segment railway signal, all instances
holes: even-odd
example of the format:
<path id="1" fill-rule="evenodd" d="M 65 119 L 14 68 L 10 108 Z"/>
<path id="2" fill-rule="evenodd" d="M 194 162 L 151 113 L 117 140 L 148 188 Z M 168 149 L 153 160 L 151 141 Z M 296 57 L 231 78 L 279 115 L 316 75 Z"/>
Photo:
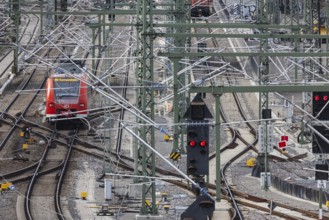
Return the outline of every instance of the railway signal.
<path id="1" fill-rule="evenodd" d="M 329 139 L 329 130 L 322 125 L 314 125 L 312 131 L 313 129 L 312 136 L 312 150 L 313 154 L 319 154 L 318 161 L 316 162 L 315 169 L 316 167 L 315 178 L 318 182 L 319 194 L 319 219 L 322 219 L 322 188 L 325 188 L 325 184 L 321 184 L 328 181 L 328 166 L 327 162 L 322 160 L 321 154 L 329 154 L 329 149 L 327 141 L 323 138 Z M 312 97 L 312 113 L 314 117 L 318 120 L 328 122 L 329 120 L 329 92 L 313 92 Z"/>
<path id="2" fill-rule="evenodd" d="M 201 93 L 200 93 L 195 96 L 187 110 L 184 116 L 187 120 L 188 125 L 187 126 L 186 140 L 187 162 L 187 174 L 196 176 L 197 175 L 209 175 L 209 129 L 208 120 L 205 120 L 205 118 L 212 118 L 212 114 L 210 112 L 208 108 L 203 101 Z"/>
<path id="3" fill-rule="evenodd" d="M 199 124 L 192 124 L 187 126 L 187 173 L 190 175 L 209 175 L 209 125 Z M 206 122 L 208 121 L 203 121 Z"/>
<path id="4" fill-rule="evenodd" d="M 312 103 L 312 113 L 315 118 L 321 121 L 329 121 L 329 92 L 313 92 Z M 315 154 L 329 153 L 329 148 L 327 142 L 322 139 L 320 135 L 321 135 L 329 139 L 329 130 L 327 129 L 322 125 L 316 125 L 312 127 L 318 132 L 313 132 L 312 137 L 312 152 Z"/>
<path id="5" fill-rule="evenodd" d="M 324 121 L 329 121 L 329 92 L 313 92 L 313 97 L 312 110 L 313 116 L 319 120 Z"/>
<path id="6" fill-rule="evenodd" d="M 184 115 L 184 118 L 192 120 L 196 122 L 198 121 L 202 121 L 206 118 L 213 118 L 213 117 L 205 103 L 202 98 L 202 97 L 201 93 L 198 93 L 194 98 L 190 104 L 190 105 Z"/>

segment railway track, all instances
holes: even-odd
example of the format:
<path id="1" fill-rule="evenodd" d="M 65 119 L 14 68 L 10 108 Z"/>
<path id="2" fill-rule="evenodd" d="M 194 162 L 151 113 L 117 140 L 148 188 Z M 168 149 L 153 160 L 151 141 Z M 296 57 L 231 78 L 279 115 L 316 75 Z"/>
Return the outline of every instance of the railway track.
<path id="1" fill-rule="evenodd" d="M 25 196 L 24 210 L 26 215 L 27 219 L 31 220 L 33 219 L 31 209 L 32 194 L 33 188 L 37 179 L 41 172 L 41 168 L 46 159 L 46 157 L 50 148 L 52 142 L 55 134 L 53 133 L 50 139 L 47 140 L 47 144 L 45 148 L 42 156 L 38 162 L 36 164 L 37 167 L 36 168 L 33 175 L 30 175 L 31 179 L 26 191 Z M 17 181 L 13 181 L 14 183 Z"/>
<path id="2" fill-rule="evenodd" d="M 31 131 L 31 135 L 38 136 L 46 141 L 48 140 L 48 144 L 45 148 L 44 152 L 40 159 L 36 162 L 30 163 L 32 162 L 25 163 L 25 167 L 14 171 L 8 171 L 2 175 L 3 179 L 2 181 L 11 181 L 15 184 L 27 180 L 31 179 L 30 183 L 27 188 L 24 208 L 27 219 L 39 218 L 31 216 L 44 216 L 36 211 L 39 209 L 35 207 L 31 209 L 31 202 L 32 189 L 38 193 L 41 193 L 40 189 L 42 181 L 47 181 L 47 179 L 40 179 L 43 175 L 50 174 L 62 167 L 67 168 L 68 157 L 64 161 L 45 162 L 45 157 L 48 153 L 48 151 L 54 151 L 49 155 L 55 155 L 59 152 L 55 150 L 49 150 L 52 146 L 53 140 L 59 134 L 51 129 L 29 120 L 24 117 L 35 100 L 41 90 L 46 79 L 45 71 L 41 68 L 38 69 L 34 68 L 19 89 L 24 92 L 24 90 L 35 91 L 30 95 L 16 93 L 7 106 L 1 113 L 1 124 L 7 126 L 9 130 L 4 137 L 0 146 L 2 150 L 8 142 L 14 132 L 21 130 L 26 126 L 33 127 L 33 131 Z M 43 47 L 44 48 L 39 50 L 35 53 L 41 61 L 43 59 L 48 60 L 46 56 L 56 57 L 55 52 L 51 52 L 53 48 Z M 56 187 L 56 194 L 54 189 L 53 193 L 58 200 L 53 204 L 57 203 L 57 208 L 56 212 L 59 212 L 61 216 L 64 214 L 58 211 L 60 210 L 59 194 L 61 189 L 62 181 L 60 181 Z M 29 155 L 30 158 L 36 158 L 37 154 L 34 153 Z M 59 37 L 51 39 L 55 42 L 61 38 L 60 34 Z M 59 176 L 59 179 L 63 181 L 63 176 Z M 43 190 L 42 192 L 47 194 L 47 190 Z M 69 153 L 72 151 L 72 147 L 70 147 Z M 10 168 L 15 169 L 15 165 Z M 33 169 L 35 173 L 30 173 Z M 64 170 L 60 173 L 64 175 Z M 37 182 L 37 187 L 34 186 Z M 52 210 L 55 210 L 54 205 Z M 41 75 L 38 74 L 38 70 Z"/>
<path id="3" fill-rule="evenodd" d="M 32 43 L 33 37 L 36 36 L 35 34 L 38 29 L 39 25 L 39 17 L 35 15 L 23 15 L 26 17 L 24 26 L 20 31 L 20 35 L 18 41 L 18 45 L 25 45 L 22 47 L 31 47 L 31 45 L 35 45 L 35 43 Z M 3 63 L 4 65 L 0 67 L 0 79 L 6 73 L 9 71 L 14 62 L 13 59 L 13 49 L 11 49 L 7 51 L 0 57 L 0 63 Z M 24 52 L 20 50 L 19 51 L 18 56 L 18 60 L 21 61 L 24 59 Z M 30 26 L 32 22 L 36 25 L 34 25 L 32 30 L 31 32 L 33 33 L 28 33 L 30 32 L 28 29 Z M 36 21 L 32 21 L 31 16 L 35 17 Z M 17 45 L 13 45 L 14 48 Z"/>
<path id="4" fill-rule="evenodd" d="M 122 129 L 121 123 L 124 119 L 126 110 L 123 108 L 121 108 L 119 115 L 118 127 L 118 131 L 116 145 L 116 152 L 119 156 L 121 154 L 120 151 L 121 151 L 122 141 L 123 127 Z M 127 99 L 127 90 L 129 75 L 129 71 L 130 65 L 126 65 L 126 66 L 123 82 L 123 88 L 121 94 L 121 98 L 126 99 Z M 130 63 L 130 58 L 133 52 L 132 49 L 131 45 L 133 44 L 133 39 L 132 37 L 133 31 L 132 27 L 129 33 L 130 36 L 128 40 L 128 47 L 130 48 L 128 53 L 128 57 L 126 63 Z"/>
<path id="5" fill-rule="evenodd" d="M 269 210 L 259 205 L 255 205 L 254 202 L 262 202 L 268 204 L 270 201 L 263 198 L 250 195 L 238 191 L 234 189 L 230 189 L 234 194 L 239 196 L 239 198 L 235 198 L 235 201 L 239 204 L 265 211 Z M 88 143 L 84 143 L 85 147 L 79 146 L 75 146 L 74 149 L 84 153 L 88 155 L 93 155 L 93 156 L 102 160 L 103 158 L 102 148 Z M 120 160 L 126 160 L 123 164 L 119 161 L 114 162 L 121 167 L 127 170 L 133 171 L 134 169 L 132 164 L 134 159 L 125 156 L 120 154 Z M 288 205 L 277 203 L 277 205 L 286 209 L 294 210 L 294 211 L 303 213 L 307 216 L 314 217 L 318 214 L 303 210 L 299 209 Z M 171 172 L 165 169 L 161 169 L 157 168 L 157 172 L 158 172 L 162 175 L 169 176 L 167 175 L 179 177 L 175 172 Z M 299 219 L 301 218 L 296 218 L 292 216 L 278 212 L 273 212 L 273 215 L 275 215 L 289 219 Z M 168 181 L 176 185 L 184 186 L 185 189 L 187 189 L 189 185 L 184 184 L 180 181 Z M 215 190 L 215 185 L 211 184 L 208 186 L 210 190 Z M 68 144 L 63 141 L 55 140 L 59 144 Z M 61 139 L 65 140 L 68 136 L 61 134 Z M 59 169 L 62 164 L 60 164 L 52 169 Z M 46 171 L 40 172 L 40 175 L 44 175 L 48 170 L 44 170 Z M 77 143 L 83 143 L 82 140 L 77 139 Z M 245 200 L 239 199 L 241 197 L 248 200 L 252 202 L 249 202 Z M 227 193 L 226 189 L 223 189 L 223 194 Z M 213 195 L 214 191 L 208 191 Z M 224 198 L 230 200 L 230 198 L 224 196 Z M 111 160 L 118 157 L 114 156 Z M 27 179 L 22 179 L 19 181 L 26 180 Z M 117 152 L 112 152 L 113 155 Z M 238 154 L 237 157 L 241 157 Z M 7 174 L 9 176 L 13 174 Z M 32 178 L 31 176 L 28 178 Z M 110 161 L 110 159 L 107 160 Z"/>
<path id="6" fill-rule="evenodd" d="M 69 135 L 56 132 L 56 136 L 61 137 L 59 140 L 53 140 L 53 142 L 63 145 L 67 148 L 81 151 L 99 158 L 104 158 L 104 155 L 95 153 L 96 152 L 103 152 L 103 148 L 93 145 L 78 137 L 72 140 L 72 147 L 69 143 L 65 143 L 64 139 L 69 139 Z M 21 115 L 14 114 L 13 112 L 4 111 L 1 113 L 2 121 L 8 124 L 12 124 L 17 122 L 17 117 L 20 119 L 19 123 L 26 125 L 34 126 L 35 131 L 32 132 L 36 135 L 39 128 L 42 134 L 47 133 L 47 139 L 52 139 L 52 130 L 38 125 L 33 122 L 27 120 Z M 13 181 L 14 183 L 28 179 L 34 179 L 34 176 L 40 176 L 59 169 L 63 167 L 66 167 L 65 162 L 61 162 L 57 165 L 47 169 L 39 170 L 43 160 L 42 158 L 37 162 L 32 164 L 25 168 L 24 172 L 37 168 L 38 171 L 36 173 L 23 176 Z M 111 153 L 111 154 L 118 159 L 119 157 L 121 161 L 125 160 L 125 162 L 119 165 L 124 169 L 133 170 L 133 166 L 129 166 L 126 164 L 133 163 L 132 159 L 121 154 L 122 134 L 122 130 L 119 125 L 119 134 L 116 142 L 117 144 L 115 151 Z M 268 211 L 267 209 L 260 206 L 253 206 L 249 203 L 239 198 L 234 198 L 234 195 L 239 195 L 239 197 L 244 197 L 240 192 L 230 188 L 230 187 L 227 183 L 223 193 L 231 194 L 230 198 L 225 196 L 225 198 L 237 204 L 248 206 L 259 209 L 259 210 Z M 223 152 L 230 149 L 236 145 L 235 141 L 238 139 L 242 141 L 247 147 L 240 153 L 244 154 L 244 151 L 255 150 L 252 145 L 242 138 L 240 133 L 236 129 L 230 128 L 232 140 L 227 146 L 223 147 Z M 120 111 L 120 121 L 123 120 L 124 109 L 122 108 L 113 106 L 110 110 L 111 112 Z M 6 178 L 17 177 L 18 173 L 23 172 L 23 170 L 17 170 L 14 172 L 9 172 L 3 175 Z M 98 117 L 104 113 L 104 109 L 94 111 L 89 119 L 91 120 Z M 157 172 L 161 173 L 161 175 L 170 175 L 175 176 L 175 173 L 172 173 L 167 170 L 157 168 Z M 56 209 L 58 219 L 63 219 L 65 215 L 61 210 L 60 205 Z M 299 219 L 291 216 L 280 213 L 272 213 L 288 219 Z M 240 217 L 238 206 L 234 204 L 236 212 L 232 216 L 236 218 Z M 17 123 L 14 127 L 22 129 L 22 126 Z M 83 145 L 85 146 L 73 146 L 73 142 Z M 225 174 L 226 165 L 223 169 L 223 177 Z M 252 195 L 245 195 L 246 198 L 250 199 Z M 125 91 L 120 95 L 125 98 Z M 230 163 L 233 163 L 236 159 L 232 158 L 232 162 L 230 159 Z M 57 197 L 57 204 L 60 203 L 59 197 Z M 215 154 L 211 154 L 211 158 L 215 157 Z M 214 189 L 213 186 L 209 186 L 209 189 Z M 181 182 L 175 182 L 175 184 L 181 184 Z M 65 171 L 61 171 L 61 177 L 62 175 Z M 55 187 L 60 189 L 61 185 Z M 126 73 L 130 72 L 126 68 Z M 56 194 L 60 194 L 57 189 Z M 126 77 L 125 84 L 127 81 L 128 77 Z M 264 199 L 260 198 L 258 199 L 264 201 Z M 114 158 L 110 159 L 114 161 Z M 210 193 L 214 193 L 211 190 Z M 184 187 L 187 188 L 186 184 Z"/>
<path id="7" fill-rule="evenodd" d="M 68 162 L 70 158 L 75 140 L 77 135 L 78 135 L 79 130 L 75 130 L 72 135 L 70 139 L 68 140 L 69 144 L 69 148 L 65 158 L 63 166 L 59 176 L 58 181 L 56 185 L 55 198 L 55 210 L 57 214 L 58 219 L 64 220 L 64 214 L 61 207 L 60 197 L 61 193 L 61 190 L 63 182 L 64 176 L 67 170 Z"/>
<path id="8" fill-rule="evenodd" d="M 0 145 L 0 149 L 3 150 L 5 146 L 15 132 L 17 133 L 17 128 L 18 126 L 24 118 L 24 116 L 32 105 L 38 94 L 40 89 L 42 88 L 44 84 L 46 79 L 44 75 L 40 77 L 37 72 L 37 68 L 34 68 L 29 76 L 22 85 L 22 89 L 26 89 L 29 86 L 33 88 L 37 88 L 37 91 L 35 93 L 28 96 L 22 96 L 18 93 L 15 95 L 1 114 L 0 117 L 3 120 L 7 119 L 7 118 L 11 120 L 11 123 L 8 124 L 10 127 L 7 132 L 2 139 Z M 19 146 L 8 146 L 14 148 L 11 152 L 19 151 Z M 50 54 L 44 51 L 44 57 Z M 30 85 L 33 80 L 35 81 Z M 15 104 L 17 106 L 14 108 Z"/>

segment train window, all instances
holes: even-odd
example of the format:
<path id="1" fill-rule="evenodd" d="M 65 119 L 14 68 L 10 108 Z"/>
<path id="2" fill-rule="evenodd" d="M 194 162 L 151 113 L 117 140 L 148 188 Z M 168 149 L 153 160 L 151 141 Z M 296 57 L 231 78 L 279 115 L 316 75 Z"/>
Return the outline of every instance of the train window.
<path id="1" fill-rule="evenodd" d="M 61 64 L 58 68 L 56 68 L 55 72 L 58 74 L 70 73 L 73 74 L 81 74 L 82 72 L 78 65 L 77 64 L 67 63 L 63 63 L 65 64 Z"/>
<path id="2" fill-rule="evenodd" d="M 75 79 L 70 80 L 66 78 L 62 80 L 58 79 L 54 81 L 54 86 L 55 92 L 54 90 L 55 95 L 57 98 L 68 97 L 75 97 L 79 96 L 79 93 L 80 81 L 79 81 Z"/>

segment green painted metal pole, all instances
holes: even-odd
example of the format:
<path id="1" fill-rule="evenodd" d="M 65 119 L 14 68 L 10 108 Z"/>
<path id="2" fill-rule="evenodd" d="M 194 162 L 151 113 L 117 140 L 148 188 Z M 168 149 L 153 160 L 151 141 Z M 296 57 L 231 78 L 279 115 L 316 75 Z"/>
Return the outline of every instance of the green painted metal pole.
<path id="1" fill-rule="evenodd" d="M 102 41 L 100 40 L 102 40 L 101 31 L 102 27 L 101 22 L 102 18 L 101 20 L 101 15 L 99 15 L 98 18 L 98 24 L 99 22 L 98 29 L 98 36 L 97 34 L 98 38 L 98 51 L 100 55 L 101 51 L 100 46 L 102 45 Z"/>
<path id="2" fill-rule="evenodd" d="M 215 94 L 215 101 L 216 105 L 215 110 L 216 112 L 215 121 L 216 143 L 216 201 L 220 202 L 221 200 L 221 175 L 220 156 L 220 144 L 221 146 L 220 139 L 220 98 L 221 94 Z"/>
<path id="3" fill-rule="evenodd" d="M 173 152 L 177 152 L 181 153 L 181 154 L 185 152 L 183 135 L 182 135 L 184 127 L 178 124 L 181 122 L 186 109 L 186 100 L 185 93 L 178 93 L 179 89 L 181 89 L 183 85 L 186 85 L 185 81 L 186 75 L 178 75 L 178 73 L 183 67 L 179 61 L 184 57 L 182 56 L 178 56 L 172 59 L 173 63 L 173 69 L 174 91 L 174 99 L 173 103 L 174 113 L 174 135 Z M 173 17 L 176 24 L 177 23 L 181 25 L 175 28 L 174 32 L 181 33 L 185 33 L 186 31 L 185 24 L 187 23 L 187 19 L 186 15 L 187 11 L 185 3 L 185 0 L 172 0 L 173 8 L 176 12 Z M 176 37 L 174 41 L 175 52 L 183 54 L 182 53 L 186 52 L 185 48 L 186 42 L 186 37 L 180 36 L 181 37 Z"/>
<path id="4" fill-rule="evenodd" d="M 57 12 L 57 0 L 54 0 L 54 9 L 55 13 Z M 59 15 L 60 14 L 55 14 L 55 15 L 54 19 L 55 17 L 55 26 L 57 24 Z"/>
<path id="5" fill-rule="evenodd" d="M 173 86 L 174 97 L 173 100 L 174 118 L 174 124 L 175 122 L 174 128 L 173 147 L 173 151 L 179 152 L 179 127 L 177 124 L 181 121 L 179 120 L 180 112 L 178 108 L 179 104 L 179 95 L 178 91 L 180 87 L 179 86 L 178 78 L 177 74 L 179 70 L 179 59 L 172 59 L 173 63 L 173 81 L 174 79 Z"/>
<path id="6" fill-rule="evenodd" d="M 267 136 L 268 132 L 268 128 L 269 124 L 268 125 L 268 120 L 266 120 L 265 125 L 265 175 L 264 190 L 267 191 L 268 191 L 269 185 L 267 176 L 269 171 L 268 162 L 268 134 Z"/>
<path id="7" fill-rule="evenodd" d="M 103 26 L 102 24 L 102 29 L 103 37 L 102 35 L 103 40 L 103 44 L 105 47 L 106 43 L 106 26 L 104 25 L 106 22 L 106 17 L 105 13 L 102 17 L 102 22 Z M 103 50 L 100 50 L 100 54 L 101 52 Z M 109 48 L 106 48 L 107 51 Z"/>

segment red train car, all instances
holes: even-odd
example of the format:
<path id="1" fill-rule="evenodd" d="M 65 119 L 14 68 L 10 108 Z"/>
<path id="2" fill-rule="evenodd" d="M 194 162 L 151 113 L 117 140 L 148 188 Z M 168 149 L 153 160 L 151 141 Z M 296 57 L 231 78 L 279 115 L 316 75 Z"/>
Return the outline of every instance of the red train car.
<path id="1" fill-rule="evenodd" d="M 207 17 L 211 15 L 212 13 L 213 0 L 192 0 L 191 11 L 191 17 L 200 17 L 202 16 Z"/>
<path id="2" fill-rule="evenodd" d="M 66 64 L 61 64 L 59 68 L 52 70 L 53 72 L 47 80 L 46 85 L 46 119 L 49 123 L 52 119 L 69 117 L 86 118 L 88 115 L 88 86 L 86 83 L 86 77 L 84 73 L 82 68 L 78 68 L 76 64 L 70 63 L 64 63 Z"/>

